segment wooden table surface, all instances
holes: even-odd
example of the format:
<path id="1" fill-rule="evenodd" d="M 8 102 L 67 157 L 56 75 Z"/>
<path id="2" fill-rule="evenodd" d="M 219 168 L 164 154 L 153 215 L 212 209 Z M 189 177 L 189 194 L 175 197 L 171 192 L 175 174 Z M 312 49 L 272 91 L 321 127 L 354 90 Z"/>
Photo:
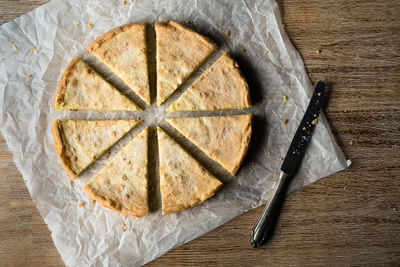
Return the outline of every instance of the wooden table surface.
<path id="1" fill-rule="evenodd" d="M 312 80 L 324 79 L 328 84 L 329 97 L 326 113 L 338 143 L 353 164 L 349 168 L 290 194 L 285 203 L 273 239 L 266 245 L 256 249 L 249 244 L 250 232 L 263 207 L 255 209 L 240 216 L 211 232 L 170 252 L 149 264 L 150 266 L 225 265 L 241 266 L 292 265 L 375 265 L 398 266 L 400 262 L 400 76 L 400 0 L 367 1 L 331 0 L 278 0 L 286 31 L 301 54 Z M 0 139 L 0 266 L 59 266 L 63 263 L 53 243 L 49 231 L 31 200 L 21 175 L 16 168 L 4 139 Z M 42 0 L 0 0 L 0 25 L 48 1 Z"/>

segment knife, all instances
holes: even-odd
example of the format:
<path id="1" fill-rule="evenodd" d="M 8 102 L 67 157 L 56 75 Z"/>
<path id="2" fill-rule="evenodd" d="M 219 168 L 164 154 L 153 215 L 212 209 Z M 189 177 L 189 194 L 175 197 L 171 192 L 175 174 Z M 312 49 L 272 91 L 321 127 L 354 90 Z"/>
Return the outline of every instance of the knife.
<path id="1" fill-rule="evenodd" d="M 306 111 L 293 138 L 281 167 L 278 183 L 272 196 L 269 202 L 265 207 L 261 214 L 252 231 L 251 241 L 253 248 L 262 245 L 269 237 L 271 227 L 279 211 L 279 206 L 283 197 L 287 184 L 296 173 L 300 165 L 308 144 L 311 139 L 313 129 L 318 121 L 318 119 L 323 102 L 325 90 L 325 83 L 322 81 L 318 81 L 315 88 Z"/>

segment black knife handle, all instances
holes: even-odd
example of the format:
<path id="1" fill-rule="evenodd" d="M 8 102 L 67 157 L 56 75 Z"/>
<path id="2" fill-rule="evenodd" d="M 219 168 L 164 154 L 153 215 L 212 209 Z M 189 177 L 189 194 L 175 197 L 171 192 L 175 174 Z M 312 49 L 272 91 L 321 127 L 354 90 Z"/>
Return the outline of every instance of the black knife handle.
<path id="1" fill-rule="evenodd" d="M 277 219 L 277 212 L 279 212 L 279 208 L 282 196 L 285 192 L 285 187 L 286 181 L 289 176 L 285 173 L 281 171 L 280 174 L 277 187 L 276 187 L 271 199 L 266 205 L 252 231 L 252 235 L 251 240 L 252 246 L 255 247 L 259 246 L 265 242 L 269 238 L 269 234 L 273 221 Z"/>

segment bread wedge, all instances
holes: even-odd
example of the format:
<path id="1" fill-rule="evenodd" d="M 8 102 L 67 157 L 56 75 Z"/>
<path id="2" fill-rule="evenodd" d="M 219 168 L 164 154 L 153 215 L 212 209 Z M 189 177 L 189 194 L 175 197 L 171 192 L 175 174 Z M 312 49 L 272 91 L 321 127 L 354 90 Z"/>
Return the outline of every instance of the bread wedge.
<path id="1" fill-rule="evenodd" d="M 57 119 L 53 124 L 52 129 L 52 133 L 55 144 L 56 152 L 68 176 L 74 179 L 101 156 L 107 150 L 135 126 L 141 122 L 137 120 L 81 120 Z"/>
<path id="2" fill-rule="evenodd" d="M 88 50 L 100 60 L 112 71 L 117 75 L 144 101 L 148 104 L 150 104 L 150 92 L 148 72 L 148 63 L 146 39 L 146 23 L 142 22 L 134 22 L 117 27 L 111 30 L 99 37 L 87 46 Z"/>
<path id="3" fill-rule="evenodd" d="M 158 105 L 162 104 L 207 58 L 217 49 L 217 45 L 208 38 L 191 29 L 176 22 L 166 20 L 155 23 L 156 37 L 156 45 L 157 51 L 156 55 L 157 63 L 157 101 Z"/>
<path id="4" fill-rule="evenodd" d="M 84 186 L 84 190 L 90 197 L 106 207 L 121 213 L 139 217 L 150 215 L 148 199 L 148 176 L 148 128 L 146 128 L 131 141 L 94 177 Z"/>
<path id="5" fill-rule="evenodd" d="M 162 202 L 162 211 L 163 215 L 178 212 L 195 206 L 203 202 L 214 195 L 217 190 L 222 186 L 222 183 L 201 165 L 187 152 L 182 148 L 169 136 L 160 128 L 158 128 L 159 159 L 160 161 L 160 186 Z"/>

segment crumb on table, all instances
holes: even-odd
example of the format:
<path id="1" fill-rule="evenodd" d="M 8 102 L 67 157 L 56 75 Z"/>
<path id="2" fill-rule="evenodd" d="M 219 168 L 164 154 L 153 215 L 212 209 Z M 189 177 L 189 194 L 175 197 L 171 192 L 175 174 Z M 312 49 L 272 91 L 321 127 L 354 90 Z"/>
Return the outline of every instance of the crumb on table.
<path id="1" fill-rule="evenodd" d="M 79 207 L 83 207 L 84 205 L 83 201 L 82 203 L 81 201 L 78 205 Z"/>

